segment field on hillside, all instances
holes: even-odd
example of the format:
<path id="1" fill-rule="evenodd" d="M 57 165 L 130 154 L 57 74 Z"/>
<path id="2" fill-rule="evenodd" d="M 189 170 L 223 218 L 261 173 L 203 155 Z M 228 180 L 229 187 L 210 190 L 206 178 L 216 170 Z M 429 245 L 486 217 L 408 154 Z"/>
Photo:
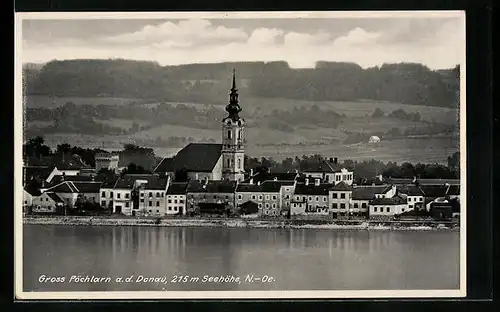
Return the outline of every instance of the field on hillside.
<path id="1" fill-rule="evenodd" d="M 124 105 L 128 104 L 132 102 L 145 101 L 140 99 L 126 98 L 98 97 L 55 97 L 40 95 L 30 95 L 24 97 L 24 105 L 29 108 L 51 108 L 64 105 L 65 103 L 70 102 L 74 103 L 76 105 Z"/>
<path id="2" fill-rule="evenodd" d="M 317 102 L 282 99 L 242 98 L 241 103 L 243 110 L 241 114 L 247 121 L 247 155 L 255 157 L 271 157 L 278 159 L 316 153 L 320 154 L 361 160 L 374 158 L 387 161 L 437 162 L 446 164 L 446 158 L 458 150 L 458 139 L 452 139 L 435 136 L 400 140 L 384 141 L 376 147 L 364 143 L 355 145 L 346 145 L 342 143 L 348 137 L 344 132 L 384 133 L 393 128 L 424 128 L 430 126 L 425 121 L 435 121 L 440 123 L 457 124 L 457 109 L 410 105 L 381 102 Z M 92 148 L 98 147 L 112 150 L 121 149 L 125 143 L 135 143 L 154 148 L 159 156 L 169 156 L 178 151 L 182 146 L 156 146 L 153 140 L 174 137 L 192 138 L 196 142 L 220 142 L 221 129 L 199 129 L 189 125 L 189 119 L 184 126 L 165 124 L 129 135 L 90 135 L 74 133 L 59 133 L 43 134 L 48 144 L 53 148 L 62 143 Z M 316 104 L 321 110 L 330 110 L 346 116 L 343 123 L 336 128 L 327 126 L 319 127 L 312 125 L 293 125 L 293 131 L 282 131 L 271 129 L 265 116 L 273 113 L 274 110 L 285 111 L 300 107 L 311 107 Z M 78 105 L 86 104 L 125 105 L 131 102 L 151 103 L 145 106 L 156 105 L 160 102 L 134 99 L 106 98 L 84 98 L 70 97 L 52 98 L 41 96 L 28 96 L 27 101 L 28 107 L 52 107 L 72 102 Z M 376 108 L 382 109 L 386 114 L 401 108 L 408 113 L 418 112 L 424 121 L 410 122 L 388 117 L 374 118 L 370 117 Z M 149 125 L 146 120 L 115 119 L 94 121 L 123 129 L 130 129 L 135 121 L 140 126 Z M 167 102 L 160 104 L 174 106 L 181 104 L 195 107 L 200 111 L 211 106 L 203 104 Z M 221 120 L 225 114 L 223 109 L 228 99 L 222 99 L 220 105 L 214 105 L 221 113 Z M 48 122 L 33 121 L 27 124 L 27 127 L 48 126 Z"/>

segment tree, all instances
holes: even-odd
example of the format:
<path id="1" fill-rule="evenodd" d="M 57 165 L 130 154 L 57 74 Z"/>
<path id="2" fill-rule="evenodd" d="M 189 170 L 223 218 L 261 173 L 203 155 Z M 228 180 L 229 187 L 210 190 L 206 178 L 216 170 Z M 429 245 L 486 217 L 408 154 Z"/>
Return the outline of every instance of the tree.
<path id="1" fill-rule="evenodd" d="M 384 111 L 379 108 L 376 108 L 372 115 L 372 117 L 377 118 L 381 117 L 385 117 L 385 115 Z"/>
<path id="2" fill-rule="evenodd" d="M 448 164 L 448 169 L 452 171 L 459 172 L 460 170 L 460 156 L 459 152 L 455 152 L 452 156 L 448 156 L 447 160 Z"/>

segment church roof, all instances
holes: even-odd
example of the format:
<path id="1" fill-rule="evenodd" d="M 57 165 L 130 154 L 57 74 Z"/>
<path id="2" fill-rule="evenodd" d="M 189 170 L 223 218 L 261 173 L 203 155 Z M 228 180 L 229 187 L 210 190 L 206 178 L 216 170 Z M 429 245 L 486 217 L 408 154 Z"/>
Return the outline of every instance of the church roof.
<path id="1" fill-rule="evenodd" d="M 212 172 L 214 168 L 221 156 L 222 152 L 222 144 L 204 143 L 190 143 L 180 151 L 172 158 L 164 158 L 154 170 L 155 173 L 164 172 L 174 172 L 183 168 L 191 172 Z"/>

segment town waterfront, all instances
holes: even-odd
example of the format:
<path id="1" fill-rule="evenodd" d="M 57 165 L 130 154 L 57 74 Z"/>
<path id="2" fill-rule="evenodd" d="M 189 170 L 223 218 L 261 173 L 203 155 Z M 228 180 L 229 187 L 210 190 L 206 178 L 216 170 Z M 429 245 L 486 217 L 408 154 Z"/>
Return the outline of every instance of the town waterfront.
<path id="1" fill-rule="evenodd" d="M 338 230 L 190 227 L 80 226 L 25 224 L 23 242 L 23 291 L 135 291 L 174 290 L 328 290 L 459 289 L 460 232 L 456 231 L 346 231 Z M 132 276 L 131 282 L 116 283 L 116 277 L 126 278 Z M 260 281 L 247 281 L 248 276 L 261 277 Z M 157 278 L 146 282 L 146 278 Z M 43 274 L 46 281 L 40 281 Z M 220 282 L 221 277 L 228 282 Z"/>

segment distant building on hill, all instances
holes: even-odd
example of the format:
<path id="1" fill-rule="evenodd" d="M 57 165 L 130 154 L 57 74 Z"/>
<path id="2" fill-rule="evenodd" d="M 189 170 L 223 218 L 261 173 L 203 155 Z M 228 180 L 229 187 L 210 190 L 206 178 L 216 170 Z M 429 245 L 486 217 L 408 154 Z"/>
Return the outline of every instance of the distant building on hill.
<path id="1" fill-rule="evenodd" d="M 100 152 L 101 153 L 96 153 L 95 158 L 95 168 L 98 173 L 101 169 L 106 169 L 117 172 L 118 168 L 119 160 L 120 158 L 118 153 Z"/>

